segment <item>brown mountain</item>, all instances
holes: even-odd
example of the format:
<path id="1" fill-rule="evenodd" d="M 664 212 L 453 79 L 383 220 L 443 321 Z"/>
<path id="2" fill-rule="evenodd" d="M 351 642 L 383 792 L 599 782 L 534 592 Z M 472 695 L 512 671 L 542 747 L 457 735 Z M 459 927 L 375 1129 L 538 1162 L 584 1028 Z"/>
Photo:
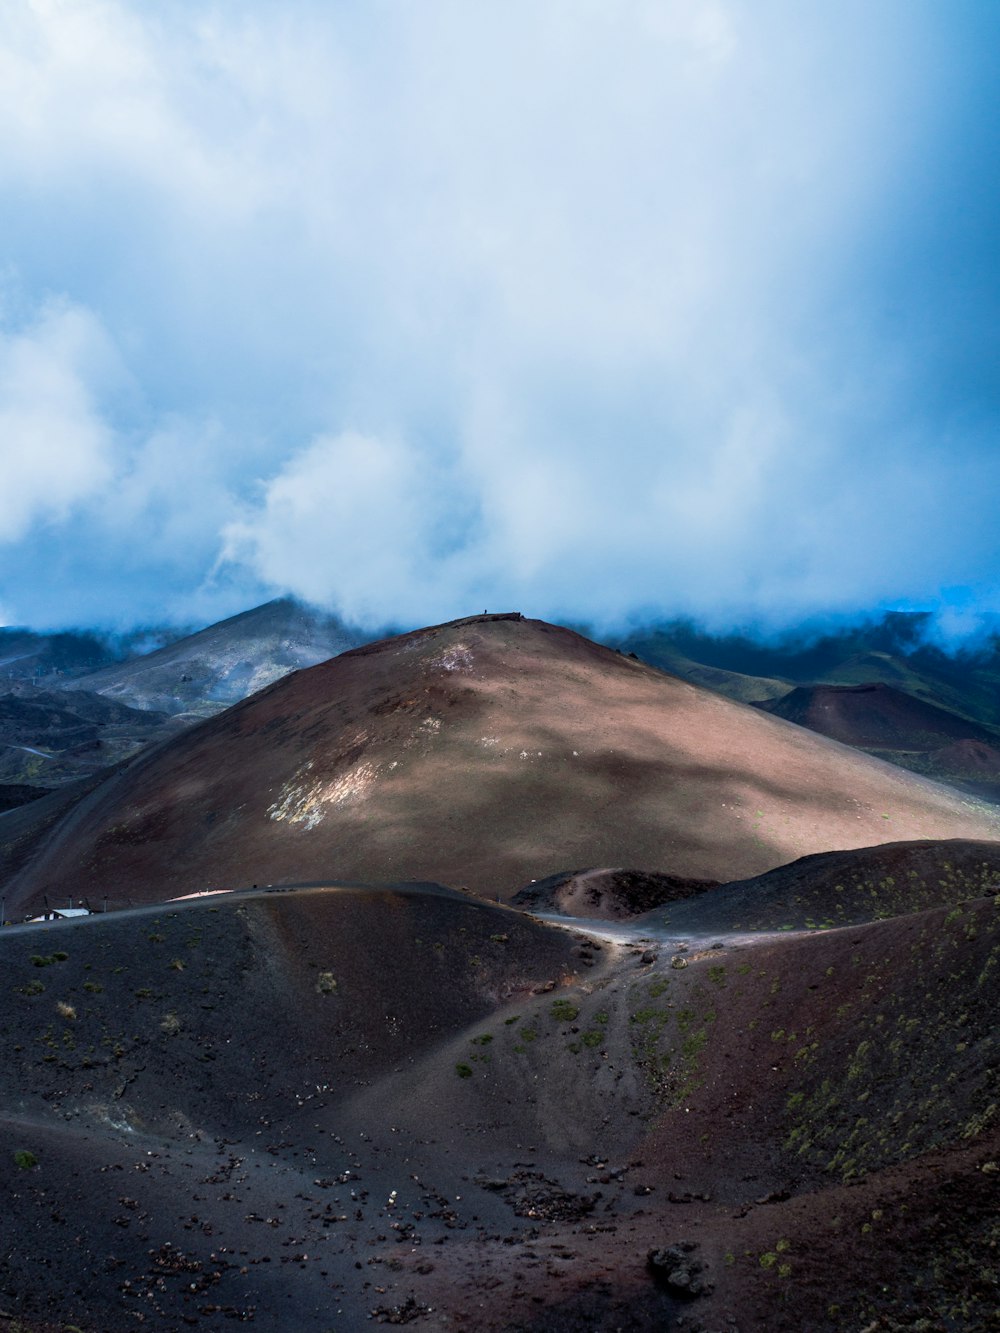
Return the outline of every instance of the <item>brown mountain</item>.
<path id="1" fill-rule="evenodd" d="M 942 773 L 954 772 L 963 776 L 972 774 L 1000 781 L 1000 748 L 996 745 L 973 739 L 962 739 L 935 751 L 930 757 Z"/>
<path id="2" fill-rule="evenodd" d="M 809 852 L 921 837 L 993 838 L 1000 832 L 997 815 L 955 793 L 638 663 L 568 630 L 515 615 L 474 617 L 372 644 L 302 671 L 142 756 L 79 803 L 8 890 L 8 908 L 66 894 L 153 901 L 204 888 L 336 878 L 370 882 L 415 878 L 468 886 L 482 895 L 508 896 L 530 881 L 578 865 L 621 865 L 722 882 L 752 875 Z"/>
<path id="3" fill-rule="evenodd" d="M 957 741 L 970 740 L 995 743 L 997 737 L 992 730 L 880 681 L 855 685 L 816 685 L 797 687 L 782 698 L 757 704 L 761 709 L 846 744 L 866 749 L 925 751 Z"/>

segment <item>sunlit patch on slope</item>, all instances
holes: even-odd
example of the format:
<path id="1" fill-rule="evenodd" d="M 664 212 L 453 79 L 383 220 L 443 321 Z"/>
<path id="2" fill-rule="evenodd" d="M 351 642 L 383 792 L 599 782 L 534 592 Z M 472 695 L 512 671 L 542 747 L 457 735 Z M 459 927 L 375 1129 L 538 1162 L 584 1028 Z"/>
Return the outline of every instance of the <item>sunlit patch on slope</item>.
<path id="1" fill-rule="evenodd" d="M 374 784 L 380 766 L 366 759 L 331 781 L 309 778 L 308 774 L 313 767 L 313 761 L 308 761 L 289 782 L 283 785 L 279 799 L 268 808 L 268 817 L 275 821 L 292 823 L 310 830 L 321 824 L 327 813 L 327 807 L 341 805 L 353 800 L 363 798 Z"/>
<path id="2" fill-rule="evenodd" d="M 429 664 L 431 668 L 439 668 L 445 671 L 471 673 L 473 665 L 473 655 L 471 650 L 467 645 L 460 643 L 450 647 L 439 656 L 431 660 Z"/>

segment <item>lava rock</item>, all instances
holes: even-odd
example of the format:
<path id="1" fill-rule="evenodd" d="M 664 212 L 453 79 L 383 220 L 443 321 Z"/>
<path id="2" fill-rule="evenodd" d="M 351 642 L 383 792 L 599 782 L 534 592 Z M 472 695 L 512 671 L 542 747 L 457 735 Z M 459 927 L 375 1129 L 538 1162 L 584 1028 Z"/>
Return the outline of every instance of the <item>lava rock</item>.
<path id="1" fill-rule="evenodd" d="M 655 1280 L 673 1295 L 685 1299 L 692 1299 L 708 1294 L 714 1287 L 708 1279 L 704 1263 L 697 1256 L 697 1243 L 690 1241 L 680 1241 L 673 1245 L 648 1251 L 647 1266 Z"/>

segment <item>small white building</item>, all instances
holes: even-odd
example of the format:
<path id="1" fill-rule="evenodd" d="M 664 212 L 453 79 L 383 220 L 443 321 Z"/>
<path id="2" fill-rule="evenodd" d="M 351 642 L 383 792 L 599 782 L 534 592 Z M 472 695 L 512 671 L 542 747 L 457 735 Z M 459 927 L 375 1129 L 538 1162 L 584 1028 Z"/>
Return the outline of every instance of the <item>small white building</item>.
<path id="1" fill-rule="evenodd" d="M 70 907 L 61 909 L 52 909 L 40 916 L 28 919 L 26 924 L 44 923 L 44 922 L 68 919 L 90 915 L 89 909 L 82 907 Z"/>

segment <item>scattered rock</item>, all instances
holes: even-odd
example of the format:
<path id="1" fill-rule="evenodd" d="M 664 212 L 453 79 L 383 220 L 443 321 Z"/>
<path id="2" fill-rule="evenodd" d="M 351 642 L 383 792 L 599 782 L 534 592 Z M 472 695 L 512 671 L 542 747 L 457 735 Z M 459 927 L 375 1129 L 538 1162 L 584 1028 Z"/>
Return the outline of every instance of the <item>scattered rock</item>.
<path id="1" fill-rule="evenodd" d="M 763 1205 L 787 1201 L 791 1197 L 790 1191 L 786 1190 L 775 1191 L 759 1197 L 754 1200 L 755 1205 Z"/>
<path id="2" fill-rule="evenodd" d="M 713 1290 L 713 1285 L 705 1275 L 705 1265 L 697 1256 L 698 1244 L 692 1241 L 680 1241 L 673 1245 L 659 1249 L 649 1250 L 647 1257 L 647 1266 L 655 1280 L 672 1294 L 683 1299 L 693 1299 L 707 1294 Z"/>
<path id="3" fill-rule="evenodd" d="M 433 1312 L 433 1307 L 419 1305 L 411 1294 L 403 1303 L 395 1306 L 383 1306 L 374 1308 L 371 1312 L 371 1317 L 379 1323 L 397 1325 L 405 1324 L 424 1317 Z"/>

